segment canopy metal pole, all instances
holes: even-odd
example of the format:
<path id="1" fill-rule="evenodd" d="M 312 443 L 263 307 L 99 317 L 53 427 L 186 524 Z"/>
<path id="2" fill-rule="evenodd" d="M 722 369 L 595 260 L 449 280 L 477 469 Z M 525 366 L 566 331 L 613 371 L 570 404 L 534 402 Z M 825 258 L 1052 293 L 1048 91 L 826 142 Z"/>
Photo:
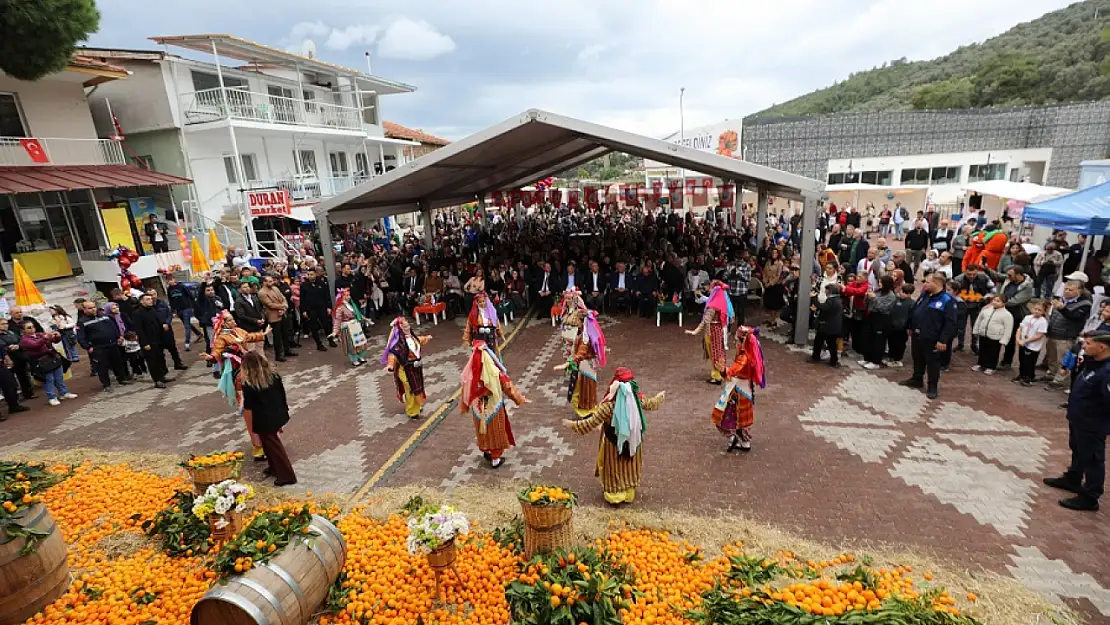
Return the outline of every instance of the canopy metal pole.
<path id="1" fill-rule="evenodd" d="M 818 194 L 804 195 L 803 216 L 803 226 L 800 267 L 797 289 L 798 297 L 795 321 L 794 343 L 805 346 L 808 340 L 811 297 L 810 297 L 811 281 L 816 250 L 816 241 L 814 235 L 816 227 Z"/>
<path id="2" fill-rule="evenodd" d="M 766 189 L 761 187 L 757 191 L 758 195 L 757 206 L 757 233 L 756 248 L 760 249 L 766 235 L 766 227 L 768 207 L 768 193 Z"/>
<path id="3" fill-rule="evenodd" d="M 317 215 L 317 223 L 321 244 L 323 256 L 323 261 L 327 274 L 330 295 L 333 302 L 335 295 L 335 285 L 337 276 L 336 257 L 330 230 L 330 223 L 327 214 Z"/>
<path id="4" fill-rule="evenodd" d="M 421 200 L 419 205 L 424 224 L 424 230 L 423 235 L 426 251 L 429 252 L 433 249 L 433 234 L 432 211 L 430 201 L 426 200 Z"/>

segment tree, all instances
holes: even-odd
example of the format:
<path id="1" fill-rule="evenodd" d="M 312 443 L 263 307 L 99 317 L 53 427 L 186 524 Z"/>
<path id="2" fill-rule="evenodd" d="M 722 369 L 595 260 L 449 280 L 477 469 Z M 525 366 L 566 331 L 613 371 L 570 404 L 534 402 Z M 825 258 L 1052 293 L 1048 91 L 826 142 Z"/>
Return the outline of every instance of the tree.
<path id="1" fill-rule="evenodd" d="M 0 0 L 0 70 L 17 79 L 31 81 L 65 69 L 69 63 L 78 43 L 85 40 L 98 29 L 100 15 L 93 0 Z"/>
<path id="2" fill-rule="evenodd" d="M 959 77 L 925 85 L 916 90 L 911 100 L 912 107 L 917 110 L 930 110 L 970 108 L 973 104 L 975 86 L 973 80 L 968 77 Z"/>

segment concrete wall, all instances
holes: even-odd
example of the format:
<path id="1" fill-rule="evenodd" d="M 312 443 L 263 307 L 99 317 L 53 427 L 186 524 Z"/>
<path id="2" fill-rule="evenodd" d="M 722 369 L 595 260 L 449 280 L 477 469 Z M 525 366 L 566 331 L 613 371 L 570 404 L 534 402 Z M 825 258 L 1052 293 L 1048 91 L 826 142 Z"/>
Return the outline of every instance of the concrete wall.
<path id="1" fill-rule="evenodd" d="M 166 173 L 189 178 L 188 165 L 179 140 L 179 130 L 171 128 L 164 130 L 127 134 L 124 141 L 125 151 L 130 162 L 134 163 L 134 157 L 151 157 L 154 171 Z M 191 199 L 187 185 L 176 185 L 171 187 L 172 196 L 179 207 L 183 201 Z"/>
<path id="2" fill-rule="evenodd" d="M 749 118 L 744 120 L 743 144 L 747 160 L 822 180 L 826 179 L 828 163 L 835 160 L 951 153 L 982 152 L 1051 148 L 1051 163 L 1046 174 L 1045 185 L 1075 188 L 1079 181 L 1079 163 L 1084 160 L 1106 158 L 1110 149 L 1110 102 L 1095 102 L 1032 108 L 867 113 L 788 118 Z"/>
<path id="3" fill-rule="evenodd" d="M 98 137 L 80 79 L 74 74 L 61 73 L 57 79 L 52 77 L 33 82 L 20 81 L 0 73 L 0 92 L 14 92 L 17 96 L 29 135 L 34 137 L 94 139 Z"/>
<path id="4" fill-rule="evenodd" d="M 89 100 L 100 136 L 110 136 L 115 134 L 108 111 L 108 103 L 121 126 L 125 136 L 149 131 L 173 128 L 176 124 L 174 97 L 166 68 L 162 63 L 150 61 L 131 61 L 112 59 L 113 63 L 120 65 L 133 74 L 128 78 L 103 84 L 92 93 Z"/>

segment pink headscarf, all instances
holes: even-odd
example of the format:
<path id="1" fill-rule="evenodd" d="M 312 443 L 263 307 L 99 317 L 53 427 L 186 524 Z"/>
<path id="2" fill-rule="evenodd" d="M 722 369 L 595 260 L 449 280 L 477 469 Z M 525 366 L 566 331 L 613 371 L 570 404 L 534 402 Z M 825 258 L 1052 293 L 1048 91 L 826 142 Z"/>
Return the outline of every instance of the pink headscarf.
<path id="1" fill-rule="evenodd" d="M 583 330 L 592 347 L 596 353 L 599 367 L 604 367 L 607 361 L 606 348 L 606 339 L 597 320 L 597 312 L 592 310 L 588 310 L 583 325 Z"/>

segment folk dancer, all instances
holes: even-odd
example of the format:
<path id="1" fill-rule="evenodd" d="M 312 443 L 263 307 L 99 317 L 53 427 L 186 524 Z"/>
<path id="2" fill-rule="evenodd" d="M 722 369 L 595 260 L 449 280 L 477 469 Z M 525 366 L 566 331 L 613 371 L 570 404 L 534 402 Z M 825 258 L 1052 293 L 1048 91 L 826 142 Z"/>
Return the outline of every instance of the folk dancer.
<path id="1" fill-rule="evenodd" d="M 503 332 L 495 307 L 485 291 L 475 294 L 463 334 L 463 343 L 465 347 L 471 347 L 476 341 L 482 341 L 500 356 L 500 348 L 504 338 Z"/>
<path id="2" fill-rule="evenodd" d="M 581 435 L 603 426 L 595 472 L 603 488 L 605 500 L 610 504 L 633 503 L 642 476 L 642 440 L 647 428 L 645 411 L 658 409 L 664 401 L 665 393 L 661 392 L 651 398 L 644 399 L 631 370 L 622 367 L 617 369 L 606 396 L 589 417 L 577 420 L 564 420 L 564 425 Z"/>
<path id="3" fill-rule="evenodd" d="M 364 318 L 357 305 L 351 300 L 349 289 L 338 289 L 332 316 L 332 332 L 328 339 L 340 338 L 345 352 L 352 365 L 356 367 L 366 364 L 366 351 L 367 345 L 360 327 L 358 335 L 363 338 L 361 344 L 357 342 L 357 338 L 350 330 L 345 329 L 345 325 L 352 321 L 357 321 L 361 325 Z"/>
<path id="4" fill-rule="evenodd" d="M 507 448 L 515 445 L 505 401 L 507 397 L 519 406 L 529 401 L 514 386 L 508 376 L 505 368 L 496 354 L 484 341 L 478 340 L 473 343 L 472 353 L 461 374 L 461 411 L 473 417 L 477 438 L 477 445 L 493 469 L 503 465 L 502 455 Z"/>
<path id="5" fill-rule="evenodd" d="M 710 361 L 711 369 L 709 383 L 718 385 L 722 384 L 725 375 L 727 354 L 725 339 L 725 334 L 730 323 L 734 316 L 733 308 L 727 293 L 727 286 L 719 280 L 714 280 L 710 286 L 710 294 L 706 303 L 701 323 L 694 329 L 686 332 L 690 335 L 696 335 L 704 331 L 704 351 L 706 358 Z"/>
<path id="6" fill-rule="evenodd" d="M 422 415 L 422 410 L 426 400 L 422 362 L 422 348 L 432 337 L 428 335 L 418 337 L 413 334 L 406 318 L 399 316 L 393 321 L 391 333 L 380 361 L 393 375 L 399 400 L 404 403 L 406 415 L 411 419 L 419 419 Z"/>
<path id="7" fill-rule="evenodd" d="M 268 326 L 263 332 L 248 332 L 239 327 L 231 313 L 224 309 L 213 320 L 213 338 L 210 352 L 201 354 L 205 361 L 218 363 L 221 371 L 218 384 L 219 390 L 223 393 L 231 407 L 242 414 L 252 445 L 252 456 L 255 461 L 260 462 L 266 460 L 260 437 L 253 432 L 251 411 L 243 411 L 242 392 L 242 382 L 240 371 L 243 356 L 250 350 L 249 346 L 253 343 L 263 343 L 266 337 L 272 330 L 272 326 Z"/>
<path id="8" fill-rule="evenodd" d="M 556 366 L 555 371 L 568 370 L 569 380 L 567 398 L 579 418 L 585 418 L 595 410 L 598 403 L 597 389 L 598 385 L 597 377 L 598 369 L 605 366 L 607 358 L 605 337 L 597 320 L 597 311 L 588 310 L 581 324 L 571 355 L 564 364 Z"/>
<path id="9" fill-rule="evenodd" d="M 737 345 L 737 353 L 733 362 L 726 371 L 726 382 L 721 395 L 712 411 L 712 422 L 722 434 L 730 439 L 727 451 L 740 450 L 746 452 L 751 450 L 751 427 L 754 423 L 755 387 L 766 388 L 765 367 L 757 330 L 747 326 L 739 326 L 736 333 Z"/>
<path id="10" fill-rule="evenodd" d="M 588 310 L 577 288 L 571 288 L 564 291 L 560 306 L 560 333 L 564 341 L 563 359 L 568 360 L 572 357 L 576 340 L 585 315 Z"/>

